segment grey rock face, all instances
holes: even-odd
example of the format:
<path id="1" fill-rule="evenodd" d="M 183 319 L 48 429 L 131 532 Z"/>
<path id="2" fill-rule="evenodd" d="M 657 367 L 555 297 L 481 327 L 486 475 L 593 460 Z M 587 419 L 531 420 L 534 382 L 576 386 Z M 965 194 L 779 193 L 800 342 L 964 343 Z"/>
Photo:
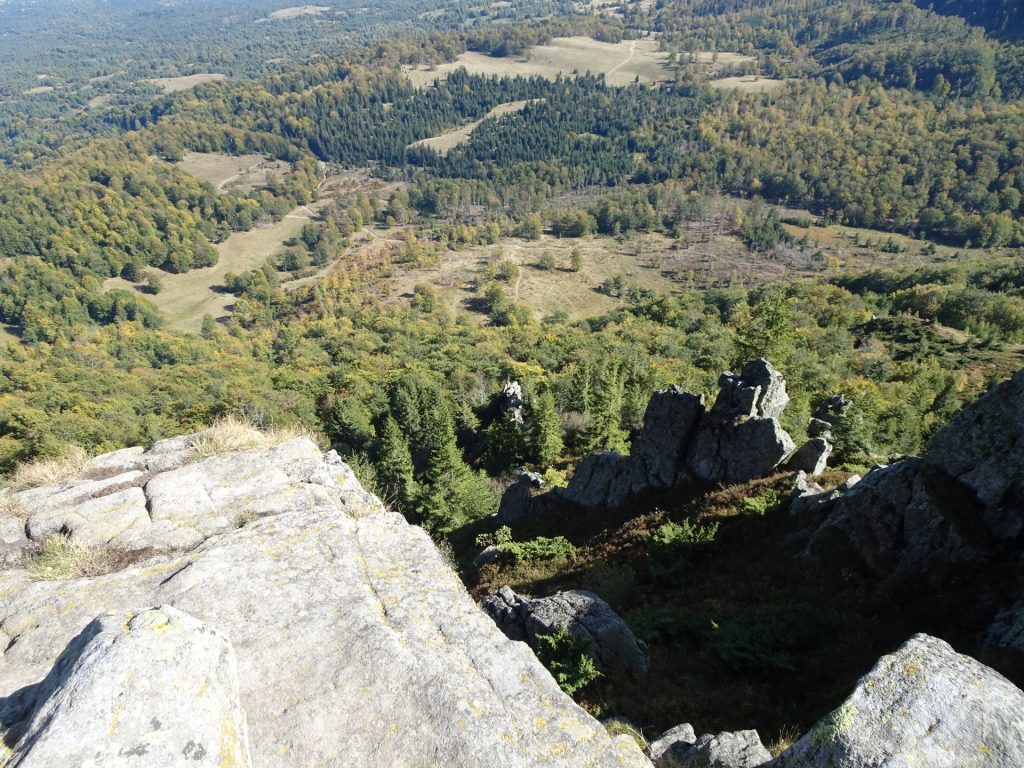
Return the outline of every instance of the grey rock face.
<path id="1" fill-rule="evenodd" d="M 815 437 L 804 443 L 789 459 L 786 464 L 786 468 L 795 471 L 802 471 L 812 476 L 820 475 L 827 467 L 827 461 L 832 451 L 832 445 L 822 437 Z"/>
<path id="2" fill-rule="evenodd" d="M 523 394 L 521 386 L 518 381 L 509 381 L 503 386 L 499 400 L 499 410 L 503 416 L 518 425 L 524 425 L 524 416 L 523 412 L 524 404 Z"/>
<path id="3" fill-rule="evenodd" d="M 924 459 L 930 465 L 938 468 L 972 491 L 983 510 L 984 525 L 1000 541 L 1011 541 L 1019 538 L 1024 531 L 1024 411 L 1024 369 L 960 412 L 945 428 L 936 434 Z"/>
<path id="4" fill-rule="evenodd" d="M 840 550 L 852 550 L 867 570 L 882 578 L 917 569 L 930 562 L 987 562 L 1018 546 L 1024 535 L 1024 406 L 1024 371 L 1019 372 L 967 407 L 933 438 L 932 446 L 922 459 L 906 459 L 871 473 L 852 490 L 829 504 L 827 518 L 811 537 L 809 551 L 824 562 Z"/>
<path id="5" fill-rule="evenodd" d="M 323 457 L 313 442 L 301 437 L 268 449 L 256 449 L 190 462 L 195 435 L 159 442 L 148 452 L 130 448 L 92 459 L 81 477 L 65 484 L 31 489 L 9 495 L 25 513 L 26 521 L 17 523 L 0 514 L 0 531 L 12 531 L 4 537 L 6 547 L 25 546 L 62 531 L 74 543 L 131 550 L 192 548 L 214 534 L 227 532 L 250 518 L 331 504 L 330 495 L 344 492 L 344 498 L 357 499 L 360 504 L 380 504 L 359 488 L 350 469 L 335 456 Z M 28 539 L 15 543 L 12 534 L 18 524 L 27 532 Z"/>
<path id="6" fill-rule="evenodd" d="M 506 586 L 484 600 L 483 609 L 510 639 L 524 640 L 534 646 L 537 635 L 554 633 L 563 628 L 588 642 L 592 656 L 603 669 L 639 678 L 647 673 L 649 663 L 645 646 L 606 602 L 592 592 L 581 590 L 560 592 L 548 597 L 529 600 L 518 595 Z"/>
<path id="7" fill-rule="evenodd" d="M 544 482 L 543 477 L 537 473 L 520 468 L 513 472 L 513 482 L 502 495 L 497 515 L 500 522 L 511 525 L 529 516 L 531 503 L 535 489 L 543 488 Z"/>
<path id="8" fill-rule="evenodd" d="M 771 755 L 761 742 L 757 731 L 753 730 L 702 735 L 692 746 L 677 745 L 667 752 L 659 765 L 669 768 L 757 768 L 771 761 Z"/>
<path id="9" fill-rule="evenodd" d="M 929 768 L 1016 768 L 1024 764 L 1024 693 L 997 673 L 969 657 L 955 653 L 947 643 L 926 635 L 916 635 L 896 652 L 882 658 L 858 684 L 851 697 L 771 764 L 772 768 L 843 768 L 925 766 Z"/>
<path id="10" fill-rule="evenodd" d="M 824 438 L 828 440 L 832 440 L 832 424 L 816 417 L 812 417 L 809 421 L 807 433 L 809 437 L 813 438 L 818 437 Z"/>
<path id="11" fill-rule="evenodd" d="M 840 393 L 828 396 L 815 413 L 814 418 L 819 421 L 832 425 L 848 411 L 854 402 Z"/>
<path id="12" fill-rule="evenodd" d="M 720 392 L 711 411 L 707 413 L 702 399 L 675 387 L 656 392 L 649 401 L 642 430 L 634 442 L 630 455 L 625 457 L 612 452 L 588 456 L 579 465 L 567 488 L 559 495 L 566 501 L 589 508 L 619 508 L 633 498 L 655 490 L 667 490 L 694 479 L 714 483 L 736 483 L 763 476 L 777 469 L 795 447 L 793 440 L 782 428 L 777 419 L 789 401 L 783 377 L 765 360 L 759 359 L 746 365 L 741 375 L 726 373 L 719 379 Z"/>
<path id="13" fill-rule="evenodd" d="M 625 501 L 626 495 L 623 491 L 631 485 L 632 467 L 628 458 L 613 452 L 591 454 L 584 458 L 576 468 L 575 472 L 568 485 L 561 494 L 567 501 L 584 507 L 593 508 L 605 507 L 617 508 Z"/>
<path id="14" fill-rule="evenodd" d="M 720 392 L 712 409 L 712 413 L 719 415 L 776 419 L 782 414 L 789 401 L 784 379 L 767 360 L 760 358 L 747 363 L 740 375 L 725 372 L 719 379 Z"/>
<path id="15" fill-rule="evenodd" d="M 1013 607 L 999 613 L 996 617 L 989 629 L 985 640 L 987 645 L 997 648 L 1014 650 L 1020 653 L 1024 653 L 1024 600 Z"/>
<path id="16" fill-rule="evenodd" d="M 648 745 L 647 754 L 658 768 L 672 768 L 675 764 L 672 752 L 685 752 L 696 742 L 697 737 L 693 728 L 689 723 L 683 723 L 672 728 L 664 733 Z"/>
<path id="17" fill-rule="evenodd" d="M 775 418 L 755 418 L 736 420 L 711 415 L 702 422 L 701 428 L 690 448 L 688 464 L 693 474 L 702 481 L 710 483 L 737 483 L 764 476 L 776 470 L 796 446 Z"/>
<path id="18" fill-rule="evenodd" d="M 33 714 L 22 728 L 8 765 L 24 768 L 62 768 L 66 766 L 181 768 L 250 765 L 247 728 L 240 702 L 236 662 L 230 643 L 224 636 L 174 608 L 164 606 L 129 617 L 106 615 L 89 624 L 64 652 L 49 676 L 32 691 Z"/>
<path id="19" fill-rule="evenodd" d="M 605 768 L 649 765 L 637 747 L 611 740 L 601 726 L 564 694 L 526 645 L 510 642 L 474 603 L 428 536 L 361 489 L 349 469 L 333 455 L 321 456 L 310 443 L 292 441 L 281 446 L 218 456 L 159 472 L 143 486 L 161 530 L 185 530 L 184 551 L 171 551 L 102 577 L 33 582 L 23 569 L 0 570 L 0 647 L 6 648 L 0 668 L 0 732 L 12 735 L 33 727 L 39 684 L 53 674 L 55 660 L 98 615 L 109 614 L 125 620 L 156 605 L 176 608 L 229 639 L 236 653 L 240 699 L 248 724 L 251 755 L 256 768 L 305 768 L 309 766 L 486 766 L 525 768 L 540 765 L 570 768 L 583 764 Z M 134 702 L 168 695 L 135 677 Z M 183 439 L 159 456 L 181 455 Z M 121 629 L 112 648 L 130 648 Z"/>
<path id="20" fill-rule="evenodd" d="M 680 461 L 686 454 L 686 449 L 705 410 L 703 398 L 687 393 L 677 386 L 656 392 L 651 398 L 645 413 L 643 429 L 631 447 L 630 458 L 638 474 L 648 487 L 662 490 L 671 488 L 676 484 L 679 473 L 683 468 Z"/>

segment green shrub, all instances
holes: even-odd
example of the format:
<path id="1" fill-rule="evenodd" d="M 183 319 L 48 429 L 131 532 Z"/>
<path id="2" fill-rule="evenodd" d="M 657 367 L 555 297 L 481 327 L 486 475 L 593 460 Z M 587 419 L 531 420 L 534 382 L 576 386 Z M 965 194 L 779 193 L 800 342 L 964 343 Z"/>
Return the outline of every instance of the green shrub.
<path id="1" fill-rule="evenodd" d="M 663 525 L 651 536 L 658 547 L 674 547 L 680 545 L 688 545 L 706 543 L 710 543 L 714 541 L 720 525 L 714 522 L 703 525 L 691 524 L 689 520 L 685 520 L 681 523 L 670 522 Z"/>
<path id="2" fill-rule="evenodd" d="M 518 561 L 525 561 L 546 560 L 561 557 L 569 557 L 576 554 L 577 548 L 563 536 L 553 538 L 541 537 L 522 542 L 510 542 L 500 545 L 503 551 L 509 554 Z"/>
<path id="3" fill-rule="evenodd" d="M 570 696 L 598 678 L 601 674 L 589 652 L 589 647 L 587 641 L 572 634 L 564 627 L 552 634 L 536 636 L 536 655 L 556 680 L 563 691 Z"/>
<path id="4" fill-rule="evenodd" d="M 781 505 L 782 500 L 778 492 L 774 490 L 769 490 L 762 494 L 744 499 L 740 506 L 743 513 L 763 516 Z"/>
<path id="5" fill-rule="evenodd" d="M 713 543 L 719 528 L 717 521 L 705 525 L 691 524 L 689 520 L 685 520 L 681 523 L 670 522 L 661 526 L 652 536 L 652 543 L 647 560 L 649 575 L 655 583 L 666 586 L 676 585 L 680 583 L 686 571 L 691 551 L 694 546 Z"/>

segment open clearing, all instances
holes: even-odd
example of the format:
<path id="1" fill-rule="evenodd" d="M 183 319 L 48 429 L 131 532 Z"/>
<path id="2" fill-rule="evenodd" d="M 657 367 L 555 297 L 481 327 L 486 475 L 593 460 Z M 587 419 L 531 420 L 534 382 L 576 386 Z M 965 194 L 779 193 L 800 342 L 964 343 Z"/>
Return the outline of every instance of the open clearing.
<path id="1" fill-rule="evenodd" d="M 370 194 L 382 190 L 386 193 L 398 185 L 370 178 L 365 170 L 347 172 L 326 177 L 319 188 L 320 201 L 296 208 L 280 221 L 245 232 L 235 233 L 216 246 L 219 254 L 218 264 L 212 267 L 192 270 L 182 274 L 171 274 L 155 268 L 148 268 L 160 277 L 162 289 L 158 295 L 148 297 L 164 315 L 168 327 L 175 331 L 194 332 L 200 329 L 204 315 L 209 314 L 216 319 L 227 318 L 236 299 L 234 295 L 220 290 L 224 284 L 224 276 L 229 272 L 240 273 L 261 267 L 272 257 L 281 251 L 287 241 L 298 236 L 306 223 L 317 215 L 320 210 L 332 202 L 333 196 L 361 189 Z M 104 290 L 118 289 L 138 290 L 142 287 L 119 278 L 110 278 L 104 282 Z"/>
<path id="2" fill-rule="evenodd" d="M 531 103 L 529 99 L 501 104 L 490 110 L 484 118 L 461 127 L 433 137 L 414 142 L 410 147 L 419 146 L 424 146 L 432 148 L 441 155 L 446 155 L 451 149 L 468 140 L 473 131 L 487 118 L 496 118 L 521 111 L 527 104 Z"/>
<path id="3" fill-rule="evenodd" d="M 431 284 L 442 302 L 452 311 L 465 311 L 475 296 L 469 284 L 499 254 L 519 267 L 519 277 L 504 286 L 508 301 L 530 307 L 539 318 L 563 311 L 573 320 L 600 315 L 622 305 L 622 300 L 599 293 L 596 289 L 603 281 L 621 272 L 631 284 L 665 295 L 679 288 L 655 269 L 642 267 L 643 260 L 635 255 L 635 243 L 620 244 L 609 238 L 558 239 L 547 235 L 538 241 L 507 239 L 498 246 L 479 246 L 444 254 L 439 268 L 397 270 L 390 282 L 394 295 L 409 298 L 418 283 Z M 583 267 L 577 274 L 568 270 L 572 248 L 579 247 L 583 257 Z M 538 261 L 546 252 L 556 257 L 557 268 L 550 272 L 536 267 Z M 643 238 L 651 248 L 666 248 L 669 240 L 657 234 Z"/>
<path id="4" fill-rule="evenodd" d="M 40 85 L 23 91 L 23 95 L 37 95 L 52 92 L 55 90 L 54 86 L 46 85 Z"/>
<path id="5" fill-rule="evenodd" d="M 283 8 L 272 12 L 268 14 L 268 18 L 275 20 L 280 20 L 293 18 L 305 15 L 319 15 L 330 10 L 331 7 L 311 5 L 306 5 L 302 6 L 295 6 Z"/>
<path id="6" fill-rule="evenodd" d="M 522 57 L 496 57 L 475 52 L 465 52 L 454 61 L 431 68 L 407 69 L 407 75 L 416 87 L 428 87 L 437 79 L 444 79 L 451 72 L 463 67 L 472 73 L 485 75 L 538 76 L 554 79 L 558 74 L 569 75 L 574 72 L 604 74 L 609 84 L 618 86 L 631 84 L 636 79 L 648 84 L 670 79 L 669 54 L 658 51 L 658 42 L 650 39 L 623 41 L 619 43 L 604 43 L 588 37 L 578 36 L 566 38 L 553 38 L 549 44 L 532 48 Z"/>
<path id="7" fill-rule="evenodd" d="M 174 274 L 151 268 L 161 278 L 162 288 L 159 294 L 149 297 L 165 316 L 169 328 L 178 331 L 198 331 L 204 315 L 208 314 L 218 319 L 227 316 L 236 298 L 233 294 L 212 290 L 224 284 L 224 276 L 230 272 L 239 273 L 258 268 L 281 249 L 285 241 L 297 236 L 314 213 L 304 205 L 276 223 L 244 232 L 235 233 L 216 246 L 219 253 L 219 261 L 215 266 Z M 110 278 L 103 284 L 106 289 L 120 288 L 135 289 L 134 285 L 120 278 Z"/>
<path id="8" fill-rule="evenodd" d="M 249 191 L 266 183 L 268 175 L 279 178 L 288 172 L 289 168 L 287 163 L 256 154 L 236 156 L 220 153 L 201 153 L 188 151 L 178 164 L 180 168 L 203 181 L 210 183 L 219 194 L 228 191 Z"/>
<path id="9" fill-rule="evenodd" d="M 711 81 L 710 85 L 715 88 L 724 89 L 733 89 L 751 93 L 766 93 L 776 90 L 785 84 L 785 80 L 760 77 L 756 77 L 752 75 L 739 76 L 722 78 Z"/>
<path id="10" fill-rule="evenodd" d="M 108 103 L 114 99 L 113 94 L 102 94 L 90 99 L 87 103 L 87 109 L 95 109 Z"/>
<path id="11" fill-rule="evenodd" d="M 186 76 L 165 78 L 156 78 L 146 81 L 159 87 L 166 93 L 172 93 L 190 89 L 204 83 L 228 79 L 226 75 L 221 73 L 203 73 Z"/>

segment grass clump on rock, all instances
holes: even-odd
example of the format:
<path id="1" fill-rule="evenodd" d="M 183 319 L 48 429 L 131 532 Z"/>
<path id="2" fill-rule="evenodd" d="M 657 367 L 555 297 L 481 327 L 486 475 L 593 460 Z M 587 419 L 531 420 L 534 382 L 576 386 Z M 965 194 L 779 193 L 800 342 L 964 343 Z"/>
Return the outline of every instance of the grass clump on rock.
<path id="1" fill-rule="evenodd" d="M 70 446 L 60 456 L 42 458 L 20 465 L 14 472 L 11 478 L 10 490 L 17 491 L 54 484 L 70 479 L 80 474 L 89 458 L 88 452 L 77 446 Z"/>
<path id="2" fill-rule="evenodd" d="M 43 543 L 39 551 L 26 565 L 26 570 L 34 580 L 60 580 L 93 575 L 98 575 L 107 571 L 105 553 L 100 549 L 71 542 L 69 538 L 61 533 L 48 537 Z"/>
<path id="3" fill-rule="evenodd" d="M 208 429 L 199 435 L 192 445 L 192 458 L 196 460 L 231 452 L 250 449 L 271 447 L 298 437 L 311 437 L 309 432 L 299 427 L 280 427 L 267 430 L 260 430 L 251 423 L 234 416 L 228 416 L 218 420 Z"/>

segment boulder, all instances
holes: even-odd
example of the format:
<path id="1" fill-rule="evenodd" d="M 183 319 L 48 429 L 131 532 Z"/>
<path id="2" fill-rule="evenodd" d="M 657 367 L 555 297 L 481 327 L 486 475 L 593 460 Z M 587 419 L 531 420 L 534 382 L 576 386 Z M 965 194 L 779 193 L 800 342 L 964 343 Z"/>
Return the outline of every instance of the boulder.
<path id="1" fill-rule="evenodd" d="M 771 768 L 847 768 L 917 766 L 932 768 L 1014 768 L 1024 765 L 1024 693 L 997 673 L 969 657 L 957 654 L 946 642 L 919 633 L 894 653 L 883 657 L 859 683 L 850 697 L 771 764 Z"/>
<path id="2" fill-rule="evenodd" d="M 500 547 L 495 545 L 491 545 L 486 547 L 475 556 L 472 561 L 473 566 L 479 568 L 496 561 L 501 557 L 502 551 Z"/>
<path id="3" fill-rule="evenodd" d="M 730 484 L 744 482 L 770 474 L 777 469 L 796 446 L 775 418 L 739 418 L 712 414 L 702 422 L 700 430 L 690 447 L 688 465 L 693 475 L 704 482 Z"/>
<path id="4" fill-rule="evenodd" d="M 1008 542 L 1020 540 L 1024 531 L 1024 462 L 1024 370 L 1021 370 L 960 412 L 950 423 L 936 434 L 924 459 L 927 464 L 940 470 L 970 490 L 980 507 L 983 525 L 997 541 Z"/>
<path id="5" fill-rule="evenodd" d="M 832 446 L 827 440 L 821 437 L 813 437 L 806 442 L 786 461 L 786 468 L 793 471 L 802 471 L 812 476 L 821 475 L 827 467 L 827 461 L 832 451 Z"/>
<path id="6" fill-rule="evenodd" d="M 544 479 L 540 474 L 519 468 L 512 473 L 513 481 L 502 495 L 497 514 L 498 519 L 502 524 L 511 525 L 517 523 L 530 515 L 531 505 L 535 490 L 544 487 Z"/>
<path id="7" fill-rule="evenodd" d="M 366 493 L 335 454 L 321 455 L 310 442 L 300 441 L 191 461 L 189 436 L 158 455 L 166 467 L 143 485 L 162 530 L 183 529 L 182 547 L 105 575 L 58 581 L 33 581 L 24 569 L 0 570 L 0 646 L 5 649 L 0 675 L 0 732 L 11 734 L 32 729 L 42 683 L 53 675 L 54 661 L 100 614 L 128 618 L 157 605 L 180 610 L 230 640 L 237 658 L 239 695 L 247 722 L 254 764 L 287 768 L 315 765 L 481 765 L 525 768 L 540 765 L 569 768 L 584 764 L 607 768 L 648 765 L 639 748 L 612 741 L 603 728 L 568 697 L 525 645 L 509 641 L 476 605 L 428 535 Z M 142 678 L 131 696 L 169 697 L 167 687 L 146 689 Z M 199 518 L 230 520 L 209 525 Z M 70 512 L 85 501 L 68 501 Z M 173 465 L 170 455 L 191 463 Z"/>
<path id="8" fill-rule="evenodd" d="M 807 432 L 808 436 L 812 438 L 820 437 L 830 441 L 832 440 L 832 429 L 833 425 L 827 421 L 814 417 L 809 420 Z"/>
<path id="9" fill-rule="evenodd" d="M 591 453 L 580 462 L 566 488 L 558 490 L 559 495 L 568 502 L 587 508 L 618 508 L 628 496 L 625 490 L 631 486 L 632 467 L 628 457 L 624 457 L 615 452 Z"/>
<path id="10" fill-rule="evenodd" d="M 88 624 L 63 653 L 47 677 L 21 696 L 32 712 L 21 727 L 8 764 L 28 768 L 61 768 L 71 766 L 182 768 L 250 765 L 246 720 L 242 711 L 235 655 L 226 637 L 170 606 L 139 612 L 131 617 L 105 615 Z"/>
<path id="11" fill-rule="evenodd" d="M 626 624 L 605 601 L 593 593 L 585 590 L 573 590 L 538 599 L 522 598 L 506 586 L 484 600 L 483 609 L 510 639 L 525 640 L 533 646 L 538 635 L 552 634 L 563 628 L 587 641 L 592 656 L 602 669 L 633 677 L 641 677 L 646 674 L 649 666 L 646 645 L 636 637 Z"/>
<path id="12" fill-rule="evenodd" d="M 771 755 L 761 742 L 757 731 L 753 730 L 702 735 L 693 745 L 677 744 L 666 752 L 658 766 L 668 768 L 757 768 L 771 761 Z"/>
<path id="13" fill-rule="evenodd" d="M 530 600 L 515 593 L 509 586 L 505 585 L 484 599 L 481 605 L 483 610 L 495 623 L 498 627 L 510 640 L 526 642 L 530 639 L 527 634 L 525 618 L 529 608 Z"/>
<path id="14" fill-rule="evenodd" d="M 678 385 L 653 393 L 645 413 L 642 430 L 631 446 L 630 459 L 634 469 L 633 473 L 646 488 L 665 490 L 672 488 L 676 484 L 686 450 L 698 424 L 705 411 L 703 398 L 685 392 Z"/>
<path id="15" fill-rule="evenodd" d="M 649 744 L 647 748 L 647 754 L 658 768 L 671 768 L 674 764 L 674 759 L 670 752 L 683 752 L 687 750 L 696 742 L 697 738 L 693 726 L 688 723 L 683 723 L 667 731 Z"/>
<path id="16" fill-rule="evenodd" d="M 776 419 L 780 417 L 789 401 L 783 377 L 767 360 L 760 358 L 747 363 L 741 374 L 723 373 L 719 379 L 719 394 L 710 413 L 721 416 Z"/>

